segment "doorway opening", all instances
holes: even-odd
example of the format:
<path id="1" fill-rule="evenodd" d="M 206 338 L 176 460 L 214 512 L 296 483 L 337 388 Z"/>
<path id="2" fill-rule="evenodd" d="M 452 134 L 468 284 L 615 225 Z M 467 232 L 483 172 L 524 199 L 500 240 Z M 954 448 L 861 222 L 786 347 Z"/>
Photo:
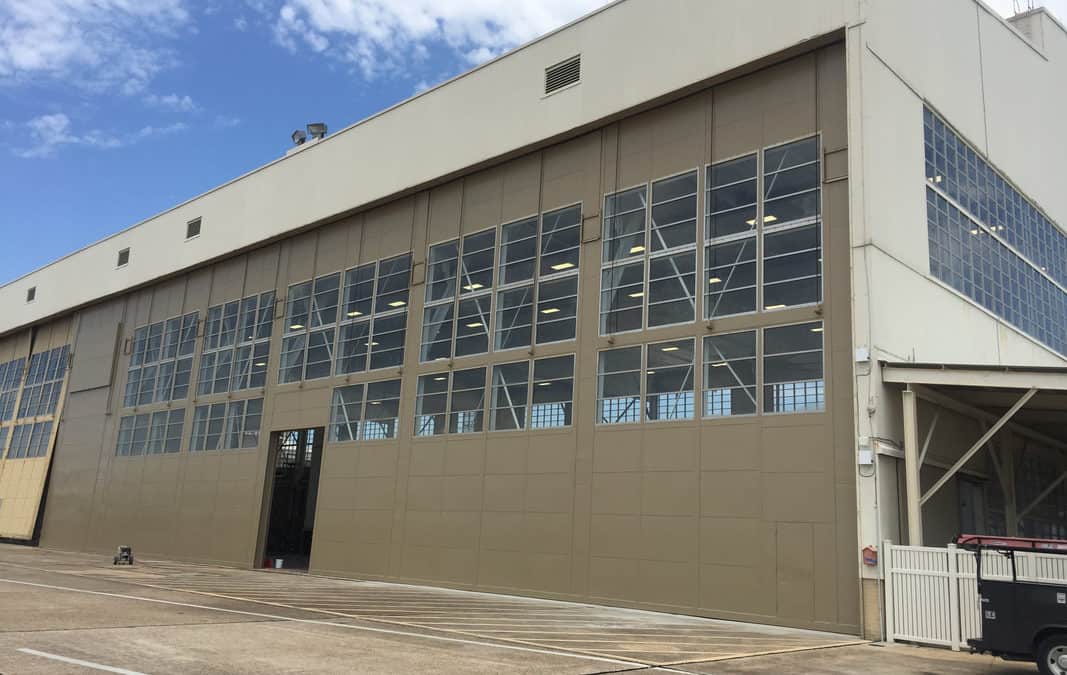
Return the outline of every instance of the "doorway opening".
<path id="1" fill-rule="evenodd" d="M 307 570 L 309 565 L 324 434 L 324 428 L 272 432 L 270 457 L 273 462 L 270 508 L 264 553 L 264 567 Z"/>

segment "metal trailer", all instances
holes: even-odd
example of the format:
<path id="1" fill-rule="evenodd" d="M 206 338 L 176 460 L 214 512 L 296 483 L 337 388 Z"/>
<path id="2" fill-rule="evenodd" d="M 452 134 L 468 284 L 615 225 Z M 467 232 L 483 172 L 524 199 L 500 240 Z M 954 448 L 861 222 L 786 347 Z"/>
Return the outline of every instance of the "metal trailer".
<path id="1" fill-rule="evenodd" d="M 1067 541 L 969 535 L 960 535 L 956 541 L 957 545 L 975 553 L 977 588 L 981 603 L 982 637 L 968 640 L 972 653 L 990 653 L 1006 660 L 1021 661 L 1033 660 L 1042 674 L 1049 675 L 1067 675 L 1067 585 L 1018 580 L 1015 553 L 1020 552 L 1045 553 L 1067 555 Z M 1010 559 L 1012 580 L 982 579 L 982 557 L 983 551 L 993 551 Z"/>

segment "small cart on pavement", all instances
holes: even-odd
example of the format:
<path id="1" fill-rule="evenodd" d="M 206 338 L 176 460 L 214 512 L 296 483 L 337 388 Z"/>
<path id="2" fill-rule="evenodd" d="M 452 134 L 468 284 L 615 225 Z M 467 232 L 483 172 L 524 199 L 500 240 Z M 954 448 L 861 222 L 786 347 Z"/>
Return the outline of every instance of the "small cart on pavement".
<path id="1" fill-rule="evenodd" d="M 1040 672 L 1046 675 L 1067 675 L 1067 582 L 1019 581 L 1016 554 L 1022 552 L 1063 555 L 1067 566 L 1067 541 L 1031 539 L 977 535 L 962 535 L 957 538 L 956 545 L 975 553 L 977 586 L 980 602 L 982 637 L 968 640 L 972 653 L 988 653 L 1012 661 L 1035 661 Z M 988 579 L 982 577 L 982 559 L 984 550 L 1004 555 L 1010 561 L 1011 579 Z"/>

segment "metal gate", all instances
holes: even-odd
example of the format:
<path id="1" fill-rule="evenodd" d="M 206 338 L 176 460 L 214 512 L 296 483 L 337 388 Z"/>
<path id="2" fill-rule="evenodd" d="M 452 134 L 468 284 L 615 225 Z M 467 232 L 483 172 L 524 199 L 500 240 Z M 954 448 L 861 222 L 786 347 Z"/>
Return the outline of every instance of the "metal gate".
<path id="1" fill-rule="evenodd" d="M 886 541 L 881 552 L 885 597 L 885 619 L 887 642 L 898 640 L 923 644 L 946 646 L 956 650 L 966 646 L 967 639 L 981 637 L 980 605 L 976 587 L 975 558 L 973 553 L 951 545 L 942 548 L 901 546 Z M 1018 580 L 1067 583 L 1067 556 L 1016 552 Z M 1011 579 L 1010 560 L 994 552 L 984 552 L 982 562 L 983 578 Z"/>

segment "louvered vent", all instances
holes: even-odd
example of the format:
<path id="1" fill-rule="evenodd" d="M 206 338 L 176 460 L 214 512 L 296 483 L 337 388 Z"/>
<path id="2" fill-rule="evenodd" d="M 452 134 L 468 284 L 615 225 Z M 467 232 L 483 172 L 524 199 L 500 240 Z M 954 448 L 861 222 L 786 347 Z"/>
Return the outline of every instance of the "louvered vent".
<path id="1" fill-rule="evenodd" d="M 546 68 L 545 73 L 545 95 L 550 94 L 565 87 L 579 82 L 581 74 L 581 57 L 578 55 L 567 60 L 555 65 Z"/>

